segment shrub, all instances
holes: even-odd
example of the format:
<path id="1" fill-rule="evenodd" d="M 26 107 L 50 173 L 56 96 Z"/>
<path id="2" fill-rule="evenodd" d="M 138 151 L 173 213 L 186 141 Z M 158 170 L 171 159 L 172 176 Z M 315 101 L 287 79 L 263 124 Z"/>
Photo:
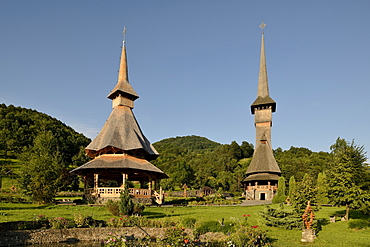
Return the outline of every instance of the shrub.
<path id="1" fill-rule="evenodd" d="M 134 204 L 133 207 L 133 212 L 132 214 L 137 216 L 141 216 L 143 211 L 144 211 L 145 207 L 145 205 L 140 203 L 136 203 L 138 204 Z"/>
<path id="2" fill-rule="evenodd" d="M 67 228 L 71 227 L 71 222 L 67 219 L 60 217 L 57 217 L 49 219 L 49 223 L 51 228 L 54 229 L 58 229 Z"/>
<path id="3" fill-rule="evenodd" d="M 108 200 L 106 204 L 106 207 L 112 215 L 117 216 L 121 215 L 120 214 L 119 209 L 119 202 L 114 200 Z"/>
<path id="4" fill-rule="evenodd" d="M 166 238 L 161 240 L 161 246 L 173 246 L 178 247 L 189 246 L 198 246 L 199 241 L 198 240 L 194 240 L 187 235 L 184 228 L 180 228 L 172 227 L 174 228 L 167 229 L 165 233 Z"/>
<path id="5" fill-rule="evenodd" d="M 229 222 L 224 224 L 217 221 L 206 221 L 202 223 L 201 224 L 200 226 L 196 228 L 196 233 L 199 235 L 204 234 L 208 232 L 222 232 L 226 234 L 232 232 L 233 230 L 233 226 L 236 224 Z"/>
<path id="6" fill-rule="evenodd" d="M 122 216 L 124 217 L 116 218 L 112 218 L 105 223 L 110 227 L 133 227 L 131 226 L 150 227 L 161 228 L 166 227 L 172 227 L 177 225 L 175 221 L 168 219 L 163 220 L 161 221 L 155 220 L 151 220 L 144 217 L 136 216 Z"/>
<path id="7" fill-rule="evenodd" d="M 181 223 L 182 223 L 183 226 L 187 228 L 194 228 L 195 224 L 197 220 L 194 218 L 183 218 Z"/>
<path id="8" fill-rule="evenodd" d="M 302 221 L 301 217 L 293 213 L 284 211 L 285 210 L 279 209 L 275 209 L 271 208 L 268 206 L 266 206 L 264 211 L 260 213 L 260 214 L 264 220 L 264 224 L 267 226 L 279 227 L 285 229 L 302 228 Z"/>
<path id="9" fill-rule="evenodd" d="M 134 204 L 132 201 L 131 196 L 129 193 L 129 188 L 127 183 L 123 191 L 121 191 L 119 203 L 119 213 L 122 215 L 127 215 L 129 216 L 133 214 L 134 210 Z"/>
<path id="10" fill-rule="evenodd" d="M 348 223 L 348 227 L 351 229 L 364 229 L 370 227 L 370 222 L 368 220 L 360 219 L 351 219 Z"/>
<path id="11" fill-rule="evenodd" d="M 234 247 L 246 247 L 244 246 L 253 247 L 257 246 L 261 247 L 263 246 L 267 247 L 271 246 L 270 241 L 270 240 L 267 236 L 266 232 L 258 229 L 257 230 L 258 226 L 254 226 L 250 227 L 242 227 L 238 228 L 236 232 L 230 235 L 227 240 L 227 246 Z"/>
<path id="12" fill-rule="evenodd" d="M 91 227 L 97 225 L 94 223 L 96 223 L 94 219 L 90 216 L 84 216 L 80 214 L 75 214 L 74 217 L 74 226 L 78 228 L 87 227 Z"/>

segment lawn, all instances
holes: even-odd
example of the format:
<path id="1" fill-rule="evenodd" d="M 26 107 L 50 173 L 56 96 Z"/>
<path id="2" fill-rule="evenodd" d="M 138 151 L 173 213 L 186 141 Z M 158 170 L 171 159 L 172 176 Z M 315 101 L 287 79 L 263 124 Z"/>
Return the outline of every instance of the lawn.
<path id="1" fill-rule="evenodd" d="M 303 243 L 300 241 L 301 237 L 301 230 L 288 230 L 272 227 L 263 226 L 259 212 L 263 210 L 264 206 L 251 206 L 247 207 L 235 206 L 189 206 L 187 207 L 147 207 L 144 211 L 143 216 L 148 218 L 161 220 L 171 218 L 169 219 L 180 221 L 185 218 L 194 218 L 199 222 L 211 220 L 225 220 L 225 222 L 232 220 L 243 220 L 247 217 L 250 225 L 255 225 L 260 228 L 268 231 L 268 236 L 273 239 L 273 246 L 289 247 L 290 246 L 344 246 L 353 247 L 351 246 L 361 247 L 370 246 L 370 229 L 360 230 L 352 230 L 348 228 L 348 222 L 327 223 L 317 235 L 317 239 L 312 243 Z M 73 218 L 74 214 L 80 213 L 83 215 L 91 215 L 94 219 L 105 220 L 112 218 L 112 216 L 105 207 L 89 206 L 58 206 L 56 205 L 46 206 L 31 204 L 0 203 L 0 222 L 23 220 L 33 220 L 34 216 L 41 215 L 45 215 L 48 217 L 58 217 Z M 315 213 L 317 218 L 328 220 L 330 215 L 344 212 L 344 208 L 330 207 L 324 207 Z M 368 218 L 353 210 L 350 217 L 354 218 Z M 278 207 L 278 205 L 272 205 L 272 207 Z"/>

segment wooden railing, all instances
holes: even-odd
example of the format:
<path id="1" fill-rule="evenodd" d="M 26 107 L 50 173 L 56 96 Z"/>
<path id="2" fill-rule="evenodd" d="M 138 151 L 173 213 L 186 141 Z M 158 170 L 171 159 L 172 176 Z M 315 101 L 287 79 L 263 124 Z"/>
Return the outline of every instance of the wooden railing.
<path id="1" fill-rule="evenodd" d="M 248 191 L 253 190 L 267 190 L 265 189 L 271 190 L 275 190 L 273 191 L 277 190 L 277 187 L 276 186 L 268 185 L 259 185 L 255 186 L 247 186 L 247 189 Z"/>
<path id="2" fill-rule="evenodd" d="M 85 194 L 89 194 L 101 197 L 119 197 L 121 192 L 124 189 L 120 187 L 99 187 L 95 189 L 93 188 L 85 189 Z M 150 198 L 151 194 L 150 190 L 146 189 L 143 189 L 129 188 L 130 195 L 132 195 L 137 198 Z"/>

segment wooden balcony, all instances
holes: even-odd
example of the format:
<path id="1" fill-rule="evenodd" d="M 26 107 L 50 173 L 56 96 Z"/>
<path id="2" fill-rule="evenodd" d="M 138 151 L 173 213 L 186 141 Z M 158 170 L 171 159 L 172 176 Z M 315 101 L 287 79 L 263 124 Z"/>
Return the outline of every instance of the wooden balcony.
<path id="1" fill-rule="evenodd" d="M 87 195 L 91 195 L 97 197 L 120 197 L 120 193 L 124 189 L 120 187 L 99 187 L 97 188 L 93 188 L 85 189 L 85 194 Z M 142 189 L 130 188 L 129 190 L 130 194 L 136 198 L 151 198 L 152 196 L 151 190 L 147 189 Z"/>
<path id="2" fill-rule="evenodd" d="M 271 190 L 275 191 L 277 190 L 277 186 L 267 185 L 256 185 L 254 186 L 247 186 L 247 191 L 258 190 Z"/>

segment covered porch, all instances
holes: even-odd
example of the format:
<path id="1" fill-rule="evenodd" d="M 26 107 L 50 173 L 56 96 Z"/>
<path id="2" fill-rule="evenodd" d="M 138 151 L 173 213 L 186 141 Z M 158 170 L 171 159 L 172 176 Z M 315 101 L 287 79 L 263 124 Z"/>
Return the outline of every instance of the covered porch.
<path id="1" fill-rule="evenodd" d="M 136 202 L 147 204 L 157 203 L 155 204 L 163 204 L 164 200 L 164 193 L 159 184 L 159 179 L 153 174 L 141 171 L 140 173 L 132 170 L 131 171 L 119 172 L 116 170 L 111 170 L 107 170 L 83 175 L 84 181 L 84 193 L 87 200 L 96 202 L 97 203 L 103 203 L 110 199 L 114 200 L 119 198 L 122 191 L 124 191 L 127 183 L 129 186 L 129 193 Z"/>
<path id="2" fill-rule="evenodd" d="M 134 201 L 145 204 L 153 204 L 151 203 L 163 204 L 164 200 L 164 193 L 160 186 L 160 180 L 169 177 L 159 169 L 145 159 L 141 159 L 124 154 L 105 154 L 97 157 L 84 165 L 77 168 L 70 172 L 80 175 L 83 178 L 85 197 L 88 201 L 99 204 L 107 202 L 110 199 L 114 200 L 119 198 L 122 190 L 128 185 L 131 194 Z"/>

